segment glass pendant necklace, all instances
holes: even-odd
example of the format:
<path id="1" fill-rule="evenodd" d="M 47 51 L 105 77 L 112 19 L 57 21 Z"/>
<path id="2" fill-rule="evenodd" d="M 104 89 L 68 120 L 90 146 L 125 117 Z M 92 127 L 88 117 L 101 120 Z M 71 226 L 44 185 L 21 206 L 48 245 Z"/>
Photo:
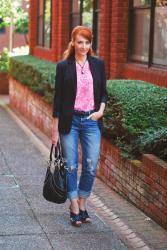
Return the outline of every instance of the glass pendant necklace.
<path id="1" fill-rule="evenodd" d="M 76 59 L 75 59 L 78 64 L 81 68 L 81 73 L 84 74 L 85 73 L 84 68 L 85 64 L 87 60 L 87 57 L 85 61 L 82 66 Z"/>

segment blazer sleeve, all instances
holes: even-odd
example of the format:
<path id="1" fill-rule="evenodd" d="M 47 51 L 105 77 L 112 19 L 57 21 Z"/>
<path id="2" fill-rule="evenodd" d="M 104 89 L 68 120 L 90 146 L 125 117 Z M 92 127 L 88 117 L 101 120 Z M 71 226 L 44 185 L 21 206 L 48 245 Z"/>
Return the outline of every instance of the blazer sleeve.
<path id="1" fill-rule="evenodd" d="M 107 103 L 108 99 L 108 94 L 106 88 L 106 80 L 105 65 L 103 60 L 100 62 L 102 62 L 101 65 L 101 71 L 102 79 L 102 83 L 101 87 L 102 85 L 101 90 L 101 103 L 104 102 L 102 103 Z"/>
<path id="2" fill-rule="evenodd" d="M 53 104 L 53 111 L 52 115 L 54 118 L 59 117 L 61 108 L 61 103 L 62 89 L 63 75 L 63 71 L 61 65 L 58 63 L 56 67 L 55 85 L 54 99 Z"/>

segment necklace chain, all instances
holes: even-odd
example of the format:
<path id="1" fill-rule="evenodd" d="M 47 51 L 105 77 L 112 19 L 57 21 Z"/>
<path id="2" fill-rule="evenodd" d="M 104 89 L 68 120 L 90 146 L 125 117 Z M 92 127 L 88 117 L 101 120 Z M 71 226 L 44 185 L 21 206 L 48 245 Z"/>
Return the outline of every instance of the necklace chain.
<path id="1" fill-rule="evenodd" d="M 79 62 L 78 62 L 76 58 L 75 59 L 76 61 L 81 68 L 81 73 L 84 74 L 85 73 L 84 69 L 85 63 L 86 65 L 87 57 L 83 64 L 82 66 Z"/>

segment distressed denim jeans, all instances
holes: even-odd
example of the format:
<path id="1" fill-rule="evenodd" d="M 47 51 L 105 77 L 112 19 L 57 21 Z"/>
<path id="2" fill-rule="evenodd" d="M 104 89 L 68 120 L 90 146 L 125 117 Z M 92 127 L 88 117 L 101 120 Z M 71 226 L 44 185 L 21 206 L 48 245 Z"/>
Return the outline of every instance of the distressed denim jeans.
<path id="1" fill-rule="evenodd" d="M 88 116 L 79 116 L 73 115 L 71 131 L 67 134 L 60 134 L 60 140 L 62 149 L 63 157 L 65 158 L 67 173 L 67 187 L 68 197 L 70 200 L 78 197 L 85 198 L 89 197 L 91 192 L 96 173 L 96 169 L 99 157 L 101 138 L 101 127 L 99 121 L 93 121 L 92 119 L 88 119 L 87 120 Z M 80 141 L 82 152 L 82 169 L 80 177 L 79 182 L 77 182 L 78 158 L 78 143 Z"/>

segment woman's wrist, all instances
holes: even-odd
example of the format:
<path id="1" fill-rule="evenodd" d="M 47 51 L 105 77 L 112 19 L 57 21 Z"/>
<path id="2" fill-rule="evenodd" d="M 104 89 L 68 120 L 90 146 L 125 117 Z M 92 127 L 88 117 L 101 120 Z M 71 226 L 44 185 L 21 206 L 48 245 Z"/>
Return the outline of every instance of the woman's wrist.
<path id="1" fill-rule="evenodd" d="M 100 117 L 102 117 L 104 112 L 101 110 L 98 111 Z"/>

